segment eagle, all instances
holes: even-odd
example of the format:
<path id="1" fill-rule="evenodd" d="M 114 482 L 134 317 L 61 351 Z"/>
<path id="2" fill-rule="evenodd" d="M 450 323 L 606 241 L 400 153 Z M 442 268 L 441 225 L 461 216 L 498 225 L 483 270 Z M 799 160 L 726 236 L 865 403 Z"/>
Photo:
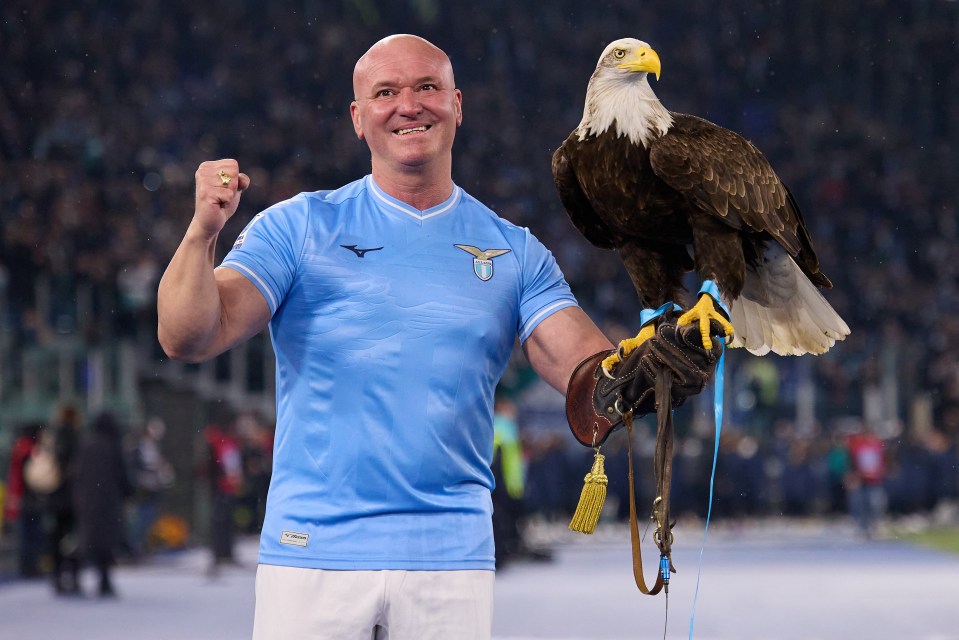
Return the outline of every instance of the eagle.
<path id="1" fill-rule="evenodd" d="M 782 355 L 822 354 L 849 334 L 849 328 L 818 290 L 833 286 L 822 272 L 798 204 L 759 149 L 736 133 L 701 118 L 668 111 L 657 98 L 648 81 L 649 74 L 660 75 L 661 58 L 646 42 L 626 37 L 606 46 L 588 83 L 583 119 L 552 156 L 552 173 L 561 201 L 576 228 L 595 246 L 617 251 L 644 307 L 652 309 L 684 300 L 683 274 L 694 269 L 704 281 L 706 293 L 677 320 L 681 324 L 699 323 L 705 348 L 711 348 L 710 320 L 718 320 L 731 344 L 762 356 L 770 351 Z M 636 337 L 620 342 L 620 354 L 627 354 L 653 334 L 656 328 L 649 322 Z M 729 318 L 716 309 L 713 299 L 716 289 Z M 607 369 L 620 359 L 615 354 L 603 364 Z"/>
<path id="2" fill-rule="evenodd" d="M 454 246 L 463 250 L 480 260 L 491 260 L 491 259 L 510 252 L 510 249 L 493 249 L 481 250 L 476 247 L 469 245 L 454 244 Z"/>

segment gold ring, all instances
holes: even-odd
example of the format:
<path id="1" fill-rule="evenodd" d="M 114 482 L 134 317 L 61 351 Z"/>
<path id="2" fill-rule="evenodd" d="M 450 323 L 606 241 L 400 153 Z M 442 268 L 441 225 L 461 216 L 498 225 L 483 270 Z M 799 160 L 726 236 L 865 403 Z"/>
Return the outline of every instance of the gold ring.
<path id="1" fill-rule="evenodd" d="M 222 186 L 228 186 L 233 178 L 224 170 L 220 170 L 217 174 L 221 180 Z"/>

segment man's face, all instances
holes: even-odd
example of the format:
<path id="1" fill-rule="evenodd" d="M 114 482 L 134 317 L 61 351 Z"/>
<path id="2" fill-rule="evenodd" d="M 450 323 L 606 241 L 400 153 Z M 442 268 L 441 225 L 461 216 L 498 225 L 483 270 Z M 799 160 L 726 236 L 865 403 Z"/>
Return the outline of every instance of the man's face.
<path id="1" fill-rule="evenodd" d="M 357 136 L 367 142 L 375 165 L 385 163 L 390 169 L 404 171 L 427 164 L 436 159 L 450 156 L 456 128 L 462 121 L 461 92 L 455 88 L 452 68 L 444 53 L 427 43 L 411 37 L 401 37 L 378 44 L 361 59 L 354 74 L 354 88 L 356 99 L 351 105 L 351 115 Z"/>

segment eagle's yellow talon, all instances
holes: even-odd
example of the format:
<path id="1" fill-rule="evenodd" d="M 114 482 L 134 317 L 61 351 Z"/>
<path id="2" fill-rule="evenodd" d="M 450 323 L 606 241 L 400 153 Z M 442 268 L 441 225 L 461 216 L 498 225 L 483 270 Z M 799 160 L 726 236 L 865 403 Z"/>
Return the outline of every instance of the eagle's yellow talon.
<path id="1" fill-rule="evenodd" d="M 703 319 L 699 319 L 700 328 L 700 332 L 702 339 L 702 343 L 705 349 L 709 352 L 712 348 L 712 342 L 708 330 L 703 330 L 702 326 L 703 324 Z M 708 327 L 708 320 L 707 325 Z"/>
<path id="2" fill-rule="evenodd" d="M 601 365 L 604 371 L 607 375 L 611 374 L 612 368 L 621 361 L 617 353 L 613 353 L 602 361 Z"/>
<path id="3" fill-rule="evenodd" d="M 732 336 L 734 332 L 733 325 L 720 313 L 716 311 L 712 297 L 708 295 L 702 295 L 697 303 L 677 320 L 677 325 L 684 326 L 698 321 L 703 345 L 706 350 L 712 350 L 712 344 L 710 326 L 710 321 L 714 319 L 718 321 L 723 328 L 727 338 Z"/>
<path id="4" fill-rule="evenodd" d="M 620 362 L 637 348 L 644 342 L 655 335 L 655 326 L 653 322 L 643 327 L 635 337 L 626 339 L 620 342 L 618 350 L 603 360 L 601 364 L 604 371 L 608 376 L 611 376 L 613 367 Z"/>

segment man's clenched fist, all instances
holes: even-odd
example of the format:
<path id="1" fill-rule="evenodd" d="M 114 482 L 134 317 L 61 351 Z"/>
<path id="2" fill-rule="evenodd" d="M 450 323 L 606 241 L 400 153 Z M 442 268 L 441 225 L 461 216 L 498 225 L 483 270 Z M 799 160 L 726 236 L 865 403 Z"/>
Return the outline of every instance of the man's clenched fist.
<path id="1" fill-rule="evenodd" d="M 237 208 L 243 191 L 250 186 L 250 177 L 239 171 L 238 162 L 232 158 L 203 162 L 198 168 L 195 174 L 195 206 L 194 223 L 205 235 L 212 237 L 219 233 Z"/>

